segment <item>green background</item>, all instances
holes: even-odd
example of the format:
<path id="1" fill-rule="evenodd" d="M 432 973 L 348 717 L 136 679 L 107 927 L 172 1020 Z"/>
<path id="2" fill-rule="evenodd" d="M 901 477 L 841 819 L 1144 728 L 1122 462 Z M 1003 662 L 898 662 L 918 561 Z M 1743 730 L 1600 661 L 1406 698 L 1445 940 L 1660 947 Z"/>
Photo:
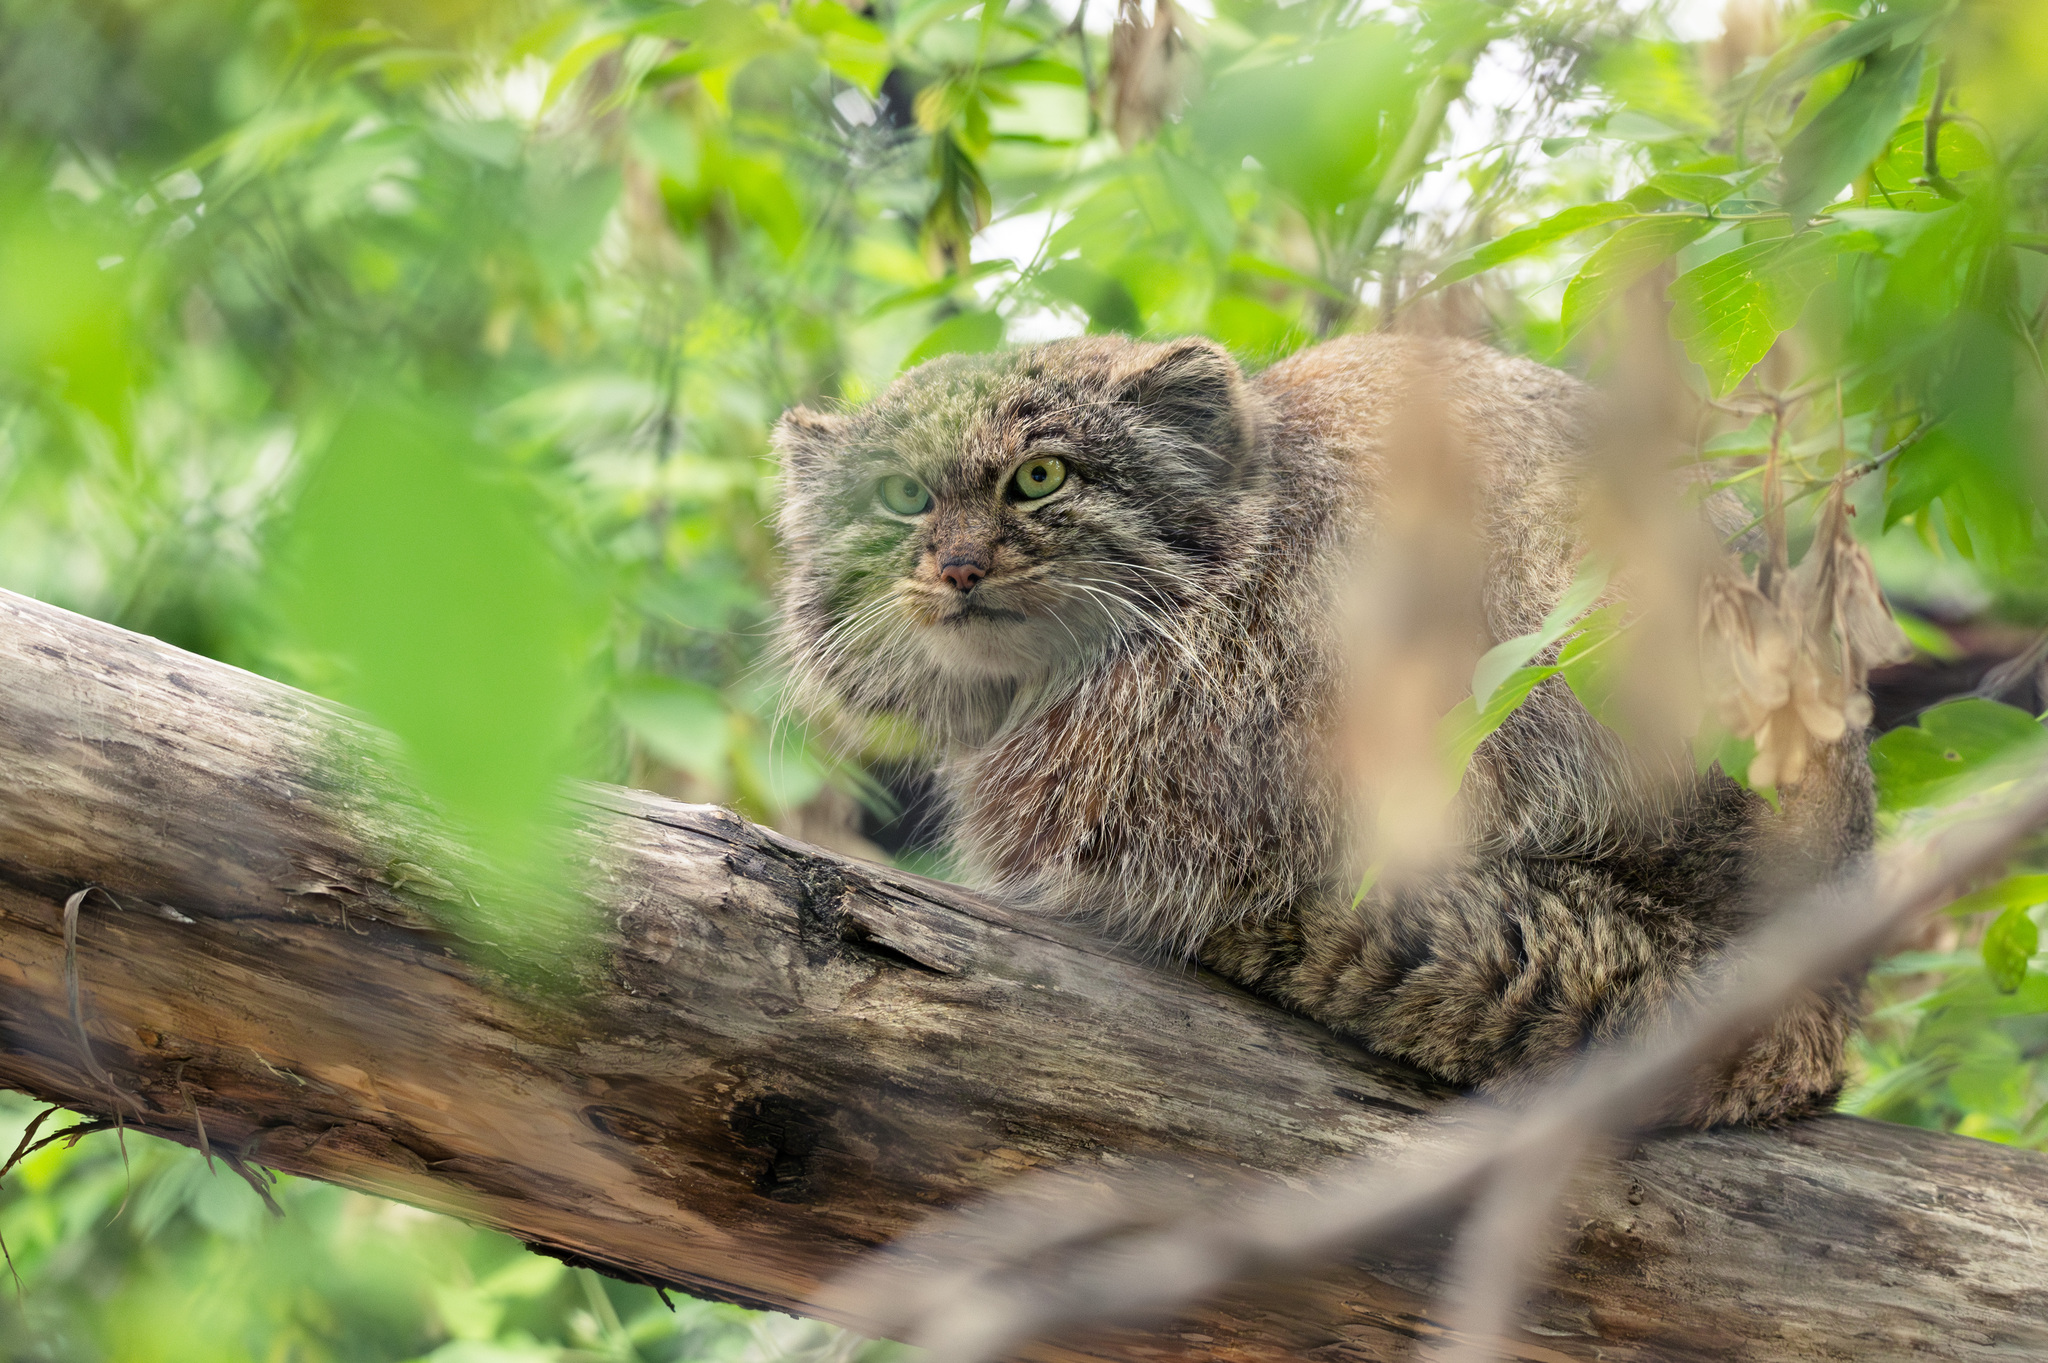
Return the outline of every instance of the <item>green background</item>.
<path id="1" fill-rule="evenodd" d="M 1814 3 L 1718 42 L 1680 42 L 1657 17 L 1602 0 L 1220 3 L 1146 60 L 1113 65 L 1102 0 L 1079 23 L 1041 3 L 484 3 L 480 0 L 0 0 L 0 584 L 353 703 L 402 738 L 421 786 L 500 865 L 526 867 L 561 776 L 627 781 L 805 829 L 847 828 L 896 753 L 825 754 L 784 717 L 762 646 L 777 569 L 767 431 L 789 403 L 858 402 L 928 355 L 1082 331 L 1213 335 L 1254 367 L 1333 333 L 1392 325 L 1467 333 L 1598 378 L 1614 358 L 1610 304 L 1633 287 L 1657 290 L 1703 412 L 1699 457 L 1752 501 L 1775 433 L 1798 534 L 1837 473 L 1928 430 L 1852 487 L 1857 528 L 1917 645 L 1937 659 L 2048 621 L 2041 533 L 2048 9 L 2032 3 Z M 614 1285 L 444 1219 L 287 1179 L 282 1221 L 181 1147 L 101 1136 L 32 1156 L 0 1185 L 0 1222 L 20 1289 L 0 1296 L 0 1354 L 30 1360 L 612 1359 L 850 1357 L 862 1346 L 827 1329 Z M 2026 857 L 1882 967 L 1849 1108 L 1993 1140 L 2048 1143 L 2048 976 L 2038 968 L 2039 857 Z M 2023 711 L 1939 710 L 1879 747 L 1888 834 L 1943 816 L 1992 762 L 2040 738 Z M 0 1138 L 34 1110 L 9 1099 Z"/>

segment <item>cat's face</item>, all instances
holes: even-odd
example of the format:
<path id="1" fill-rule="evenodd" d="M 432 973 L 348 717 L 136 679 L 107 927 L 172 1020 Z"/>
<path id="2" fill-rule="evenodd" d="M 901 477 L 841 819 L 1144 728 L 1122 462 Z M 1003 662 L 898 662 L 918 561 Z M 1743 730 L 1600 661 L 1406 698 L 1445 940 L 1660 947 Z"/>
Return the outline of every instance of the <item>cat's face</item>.
<path id="1" fill-rule="evenodd" d="M 776 431 L 785 470 L 781 527 L 790 569 L 783 594 L 783 646 L 808 700 L 862 712 L 899 711 L 945 738 L 974 729 L 1018 691 L 1085 670 L 1125 639 L 1170 627 L 1172 615 L 1208 593 L 1242 541 L 1246 502 L 1262 481 L 1251 407 L 1234 361 L 1200 340 L 1156 346 L 1094 337 L 994 355 L 945 357 L 906 374 L 868 408 L 840 416 L 792 410 Z"/>

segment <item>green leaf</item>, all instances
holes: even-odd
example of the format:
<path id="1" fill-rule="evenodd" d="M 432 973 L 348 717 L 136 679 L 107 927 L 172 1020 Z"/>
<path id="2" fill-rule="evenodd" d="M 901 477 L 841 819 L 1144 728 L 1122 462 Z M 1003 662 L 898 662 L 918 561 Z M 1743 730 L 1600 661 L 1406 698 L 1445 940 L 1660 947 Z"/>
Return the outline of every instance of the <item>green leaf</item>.
<path id="1" fill-rule="evenodd" d="M 1895 605 L 1893 609 L 1894 621 L 1915 649 L 1941 661 L 1954 661 L 1964 656 L 1964 651 L 1947 630 L 1933 622 Z"/>
<path id="2" fill-rule="evenodd" d="M 1731 250 L 1679 276 L 1667 292 L 1674 305 L 1670 327 L 1695 363 L 1701 366 L 1716 397 L 1733 390 L 1770 349 L 1780 334 L 1795 324 L 1816 288 L 1834 275 L 1836 255 L 1857 243 L 1837 236 L 1811 233 L 1795 237 L 1757 242 Z"/>
<path id="3" fill-rule="evenodd" d="M 1085 89 L 1086 79 L 1083 72 L 1073 65 L 1059 61 L 1035 58 L 1015 62 L 1004 67 L 1002 73 L 1010 82 L 1052 84 Z M 828 0 L 830 4 L 838 0 Z"/>
<path id="4" fill-rule="evenodd" d="M 829 69 L 870 96 L 875 94 L 891 68 L 889 49 L 884 45 L 871 45 L 858 38 L 831 32 L 821 39 L 822 56 Z M 826 0 L 820 7 L 838 7 L 835 0 Z"/>
<path id="5" fill-rule="evenodd" d="M 39 214 L 25 213 L 12 223 L 0 216 L 0 384 L 32 392 L 41 388 L 94 415 L 125 446 L 141 347 L 135 345 L 122 284 L 131 273 L 115 274 L 95 263 L 92 241 L 57 229 Z"/>
<path id="6" fill-rule="evenodd" d="M 952 132 L 941 129 L 933 138 L 931 164 L 935 191 L 924 218 L 924 237 L 939 258 L 947 260 L 956 268 L 963 268 L 968 260 L 971 238 L 992 219 L 993 200 L 980 168 Z M 919 108 L 932 90 L 928 88 L 919 98 Z"/>
<path id="7" fill-rule="evenodd" d="M 880 27 L 855 13 L 837 0 L 800 0 L 787 9 L 799 28 L 810 35 L 840 34 L 874 46 L 887 46 L 887 36 Z"/>
<path id="8" fill-rule="evenodd" d="M 1925 18 L 1909 6 L 1873 15 L 1852 23 L 1784 63 L 1782 77 L 1785 81 L 1797 81 L 1866 56 L 1892 43 L 1895 36 L 1908 25 Z"/>
<path id="9" fill-rule="evenodd" d="M 1154 160 L 1162 180 L 1172 197 L 1179 217 L 1195 228 L 1216 259 L 1227 260 L 1236 242 L 1238 230 L 1228 199 L 1215 179 L 1196 165 L 1159 147 L 1154 152 Z"/>
<path id="10" fill-rule="evenodd" d="M 1646 215 L 1665 208 L 1676 196 L 1647 182 L 1636 187 L 1623 196 L 1622 201 L 1641 213 Z"/>
<path id="11" fill-rule="evenodd" d="M 1037 275 L 1033 281 L 1042 291 L 1054 298 L 1080 306 L 1088 315 L 1090 333 L 1119 332 L 1132 335 L 1140 334 L 1144 328 L 1135 302 L 1126 286 L 1113 276 L 1077 260 L 1057 262 Z"/>
<path id="12" fill-rule="evenodd" d="M 1590 609 L 1607 586 L 1610 574 L 1607 564 L 1589 558 L 1582 563 L 1572 583 L 1535 631 L 1499 643 L 1482 656 L 1474 671 L 1471 694 L 1477 709 L 1484 711 L 1499 686 L 1516 670 L 1578 626 L 1579 618 Z"/>
<path id="13" fill-rule="evenodd" d="M 622 176 L 613 166 L 597 166 L 571 179 L 536 175 L 527 182 L 523 218 L 536 265 L 551 283 L 560 289 L 584 267 L 597 245 L 622 188 Z"/>
<path id="14" fill-rule="evenodd" d="M 993 311 L 971 311 L 957 314 L 939 323 L 905 357 L 902 368 L 907 370 L 931 358 L 950 353 L 991 351 L 1002 345 L 1004 330 L 1003 319 Z"/>
<path id="15" fill-rule="evenodd" d="M 1967 463 L 1943 432 L 1936 430 L 1894 460 L 1887 472 L 1883 529 L 1888 530 L 1899 521 L 1926 508 L 1969 473 Z"/>
<path id="16" fill-rule="evenodd" d="M 716 689 L 697 682 L 656 675 L 644 675 L 624 681 L 613 703 L 625 725 L 662 761 L 714 786 L 724 784 L 730 744 L 729 708 Z"/>
<path id="17" fill-rule="evenodd" d="M 744 779 L 775 815 L 782 815 L 809 802 L 825 787 L 829 773 L 797 735 L 783 727 L 773 733 L 757 732 L 733 754 Z"/>
<path id="18" fill-rule="evenodd" d="M 1493 692 L 1487 705 L 1481 709 L 1469 695 L 1462 699 L 1439 721 L 1437 737 L 1440 750 L 1453 770 L 1463 773 L 1479 745 L 1496 731 L 1537 686 L 1561 670 L 1554 666 L 1519 668 L 1510 674 Z"/>
<path id="19" fill-rule="evenodd" d="M 1647 183 L 1647 187 L 1675 199 L 1699 203 L 1711 208 L 1734 194 L 1740 187 L 1738 182 L 1722 176 L 1666 171 L 1653 176 Z"/>
<path id="20" fill-rule="evenodd" d="M 1606 132 L 1647 142 L 1674 141 L 1672 134 L 1694 137 L 1711 135 L 1717 124 L 1715 103 L 1703 86 L 1698 56 L 1686 45 L 1675 41 L 1641 38 L 1611 45 L 1596 61 L 1594 80 L 1621 111 L 1607 122 Z"/>
<path id="21" fill-rule="evenodd" d="M 1368 196 L 1414 98 L 1418 61 L 1413 38 L 1393 26 L 1369 20 L 1306 50 L 1305 58 L 1237 64 L 1219 73 L 1188 116 L 1197 144 L 1230 163 L 1252 156 L 1270 181 L 1312 217 L 1333 222 L 1336 207 Z"/>
<path id="22" fill-rule="evenodd" d="M 1848 88 L 1808 123 L 1786 149 L 1783 166 L 1786 208 L 1796 223 L 1806 221 L 1881 155 L 1917 96 L 1924 54 L 1918 46 L 1891 50 L 1874 57 Z"/>
<path id="23" fill-rule="evenodd" d="M 1747 772 L 1756 755 L 1755 740 L 1750 737 L 1738 737 L 1710 722 L 1693 744 L 1694 769 L 1703 775 L 1717 764 L 1725 773 L 1740 781 Z"/>
<path id="24" fill-rule="evenodd" d="M 1261 299 L 1235 290 L 1218 293 L 1210 308 L 1205 323 L 1205 330 L 1241 357 L 1257 360 L 1289 353 L 1307 343 L 1311 338 L 1300 324 L 1299 314 L 1275 308 Z"/>
<path id="25" fill-rule="evenodd" d="M 1614 716 L 1615 675 L 1609 666 L 1615 655 L 1606 652 L 1607 646 L 1619 638 L 1625 625 L 1621 605 L 1602 607 L 1581 621 L 1579 629 L 1559 652 L 1559 671 L 1584 708 L 1597 720 L 1612 727 L 1610 721 Z"/>
<path id="26" fill-rule="evenodd" d="M 541 106 L 543 112 L 550 111 L 564 91 L 596 61 L 621 47 L 632 34 L 624 26 L 599 34 L 577 45 L 556 62 L 545 89 Z"/>
<path id="27" fill-rule="evenodd" d="M 1487 243 L 1471 248 L 1452 259 L 1419 293 L 1427 293 L 1528 254 L 1565 237 L 1594 226 L 1619 219 L 1641 216 L 1631 204 L 1620 202 L 1605 202 L 1573 207 Z"/>
<path id="28" fill-rule="evenodd" d="M 1601 136 L 1622 140 L 1651 144 L 1678 141 L 1692 135 L 1680 129 L 1675 128 L 1651 116 L 1635 110 L 1623 110 L 1608 119 L 1599 130 Z"/>
<path id="29" fill-rule="evenodd" d="M 763 230 L 785 258 L 793 257 L 804 241 L 805 229 L 803 210 L 790 186 L 791 180 L 779 159 L 769 154 L 747 154 L 730 152 L 706 158 L 707 181 L 727 189 L 738 212 Z"/>
<path id="30" fill-rule="evenodd" d="M 516 123 L 503 119 L 477 121 L 437 119 L 426 130 L 435 142 L 459 155 L 500 168 L 516 166 L 524 153 L 524 133 Z"/>
<path id="31" fill-rule="evenodd" d="M 1998 571 L 2039 578 L 2039 566 L 2027 566 L 2034 547 L 2037 515 L 2034 418 L 2028 415 L 2032 401 L 2019 386 L 2038 363 L 2028 342 L 2016 342 L 2013 333 L 2030 324 L 1995 323 L 1981 313 L 1966 311 L 1928 337 L 1918 337 L 1924 361 L 1937 375 L 1930 402 L 1941 414 L 1941 423 L 1897 462 L 1909 465 L 1898 473 L 1899 484 L 1916 483 L 1921 494 L 1938 487 L 1945 523 L 1959 550 Z M 1996 261 L 1980 261 L 1985 266 L 1997 270 Z"/>
<path id="32" fill-rule="evenodd" d="M 1997 988 L 2008 995 L 2017 992 L 2027 975 L 2029 961 L 2039 947 L 2039 930 L 2026 908 L 2016 906 L 2007 909 L 1993 922 L 1983 941 L 1982 952 L 1986 969 Z"/>
<path id="33" fill-rule="evenodd" d="M 1627 223 L 1592 254 L 1565 290 L 1561 319 L 1567 340 L 1578 334 L 1618 296 L 1714 225 L 1712 219 L 1696 215 L 1655 215 Z"/>
<path id="34" fill-rule="evenodd" d="M 1326 281 L 1293 269 L 1283 264 L 1240 251 L 1232 253 L 1227 265 L 1231 271 L 1275 280 L 1291 286 L 1317 293 L 1337 301 L 1347 301 L 1349 296 Z"/>
<path id="35" fill-rule="evenodd" d="M 337 689 L 404 741 L 422 781 L 488 855 L 513 868 L 532 855 L 584 707 L 575 669 L 592 629 L 559 555 L 535 523 L 535 511 L 501 479 L 487 476 L 491 461 L 453 412 L 417 405 L 365 402 L 348 413 L 315 468 L 288 528 L 289 587 L 281 604 L 303 640 L 344 666 Z"/>
<path id="36" fill-rule="evenodd" d="M 1561 674 L 1583 702 L 1589 693 L 1604 701 L 1606 688 L 1597 684 L 1595 656 L 1621 632 L 1620 608 L 1609 605 L 1566 625 L 1560 632 L 1572 635 L 1561 650 L 1558 665 L 1518 666 L 1492 685 L 1483 704 L 1470 695 L 1464 698 L 1438 723 L 1438 746 L 1453 770 L 1463 774 L 1478 746 L 1499 729 L 1540 683 Z M 1564 610 L 1572 594 L 1589 603 L 1604 585 L 1604 573 L 1587 575 L 1547 621 L 1571 618 Z M 1500 668 L 1499 659 L 1489 666 L 1484 658 L 1481 665 L 1488 677 L 1475 675 L 1475 687 Z M 1520 650 L 1521 639 L 1500 647 Z"/>
<path id="37" fill-rule="evenodd" d="M 1921 717 L 1918 726 L 1893 730 L 1872 743 L 1870 755 L 1882 810 L 1899 811 L 1939 803 L 1974 782 L 1993 774 L 2007 760 L 2048 755 L 2048 731 L 2024 710 L 1983 699 L 1972 698 L 1936 706 Z"/>
<path id="38" fill-rule="evenodd" d="M 976 263 L 960 274 L 948 274 L 921 284 L 899 290 L 883 296 L 858 315 L 861 322 L 869 321 L 901 308 L 938 299 L 961 289 L 963 284 L 970 284 L 991 276 L 1013 270 L 1015 265 L 1009 260 L 993 260 Z"/>

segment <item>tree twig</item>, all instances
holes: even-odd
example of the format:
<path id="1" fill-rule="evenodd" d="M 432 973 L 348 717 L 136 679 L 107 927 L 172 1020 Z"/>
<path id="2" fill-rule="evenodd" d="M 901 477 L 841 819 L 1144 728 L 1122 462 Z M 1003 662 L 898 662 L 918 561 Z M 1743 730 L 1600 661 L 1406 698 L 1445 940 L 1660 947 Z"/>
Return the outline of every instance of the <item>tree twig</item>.
<path id="1" fill-rule="evenodd" d="M 1389 162 L 1349 244 L 1349 254 L 1353 260 L 1363 263 L 1395 220 L 1409 185 L 1421 169 L 1440 136 L 1451 106 L 1462 96 L 1476 64 L 1492 41 L 1491 31 L 1455 47 L 1445 58 L 1418 101 L 1415 116 Z"/>
<path id="2" fill-rule="evenodd" d="M 1445 1296 L 1450 1333 L 1436 1363 L 1490 1363 L 1496 1352 L 1494 1342 L 1514 1331 L 1517 1313 L 1552 1231 L 1554 1207 L 1571 1175 L 1587 1154 L 1583 1140 L 1566 1149 L 1547 1151 L 1540 1161 L 1506 1163 L 1497 1169 L 1465 1223 L 1454 1248 Z"/>
<path id="3" fill-rule="evenodd" d="M 1949 201 L 1963 198 L 1961 191 L 1942 175 L 1939 166 L 1938 142 L 1940 130 L 1946 120 L 1943 110 L 1950 90 L 1953 58 L 1942 60 L 1939 67 L 1936 87 L 1925 123 L 1923 149 L 1924 173 L 1920 180 Z"/>
<path id="4" fill-rule="evenodd" d="M 1824 481 L 1823 485 L 1831 485 L 1836 482 L 1847 484 L 1885 467 L 1926 436 L 1937 423 L 1933 417 L 1923 417 L 1921 422 L 1911 433 L 1883 452 L 1871 458 L 1845 468 L 1837 478 Z"/>
<path id="5" fill-rule="evenodd" d="M 1978 698 L 1997 699 L 2010 692 L 2033 674 L 2048 666 L 2048 631 L 2043 631 L 2024 652 L 1992 668 L 1969 694 Z"/>
<path id="6" fill-rule="evenodd" d="M 97 890 L 119 909 L 119 902 L 107 891 L 97 885 L 89 885 L 67 897 L 62 919 L 66 992 L 74 1038 L 87 1071 L 106 1091 L 110 1098 L 129 1104 L 140 1116 L 146 1111 L 140 1100 L 119 1087 L 94 1055 L 84 1019 L 82 992 L 77 956 L 78 929 L 81 906 L 92 892 Z"/>

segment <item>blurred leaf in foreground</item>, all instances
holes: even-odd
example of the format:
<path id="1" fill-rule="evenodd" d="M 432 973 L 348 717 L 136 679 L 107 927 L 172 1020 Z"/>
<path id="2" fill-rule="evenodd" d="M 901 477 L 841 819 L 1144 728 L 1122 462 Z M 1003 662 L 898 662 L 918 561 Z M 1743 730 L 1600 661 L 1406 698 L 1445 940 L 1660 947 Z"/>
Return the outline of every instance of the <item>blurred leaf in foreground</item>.
<path id="1" fill-rule="evenodd" d="M 1917 96 L 1925 50 L 1911 43 L 1875 55 L 1850 84 L 1792 139 L 1784 156 L 1785 205 L 1795 222 L 1803 221 L 1825 205 L 1880 154 Z"/>
<path id="2" fill-rule="evenodd" d="M 286 615 L 310 646 L 335 663 L 334 689 L 402 740 L 428 793 L 439 801 L 489 865 L 513 878 L 536 870 L 536 832 L 546 824 L 584 706 L 577 661 L 587 654 L 592 627 L 569 575 L 513 484 L 489 476 L 483 455 L 451 413 L 428 406 L 365 401 L 347 413 L 315 466 L 286 532 L 290 576 L 283 594 Z"/>

